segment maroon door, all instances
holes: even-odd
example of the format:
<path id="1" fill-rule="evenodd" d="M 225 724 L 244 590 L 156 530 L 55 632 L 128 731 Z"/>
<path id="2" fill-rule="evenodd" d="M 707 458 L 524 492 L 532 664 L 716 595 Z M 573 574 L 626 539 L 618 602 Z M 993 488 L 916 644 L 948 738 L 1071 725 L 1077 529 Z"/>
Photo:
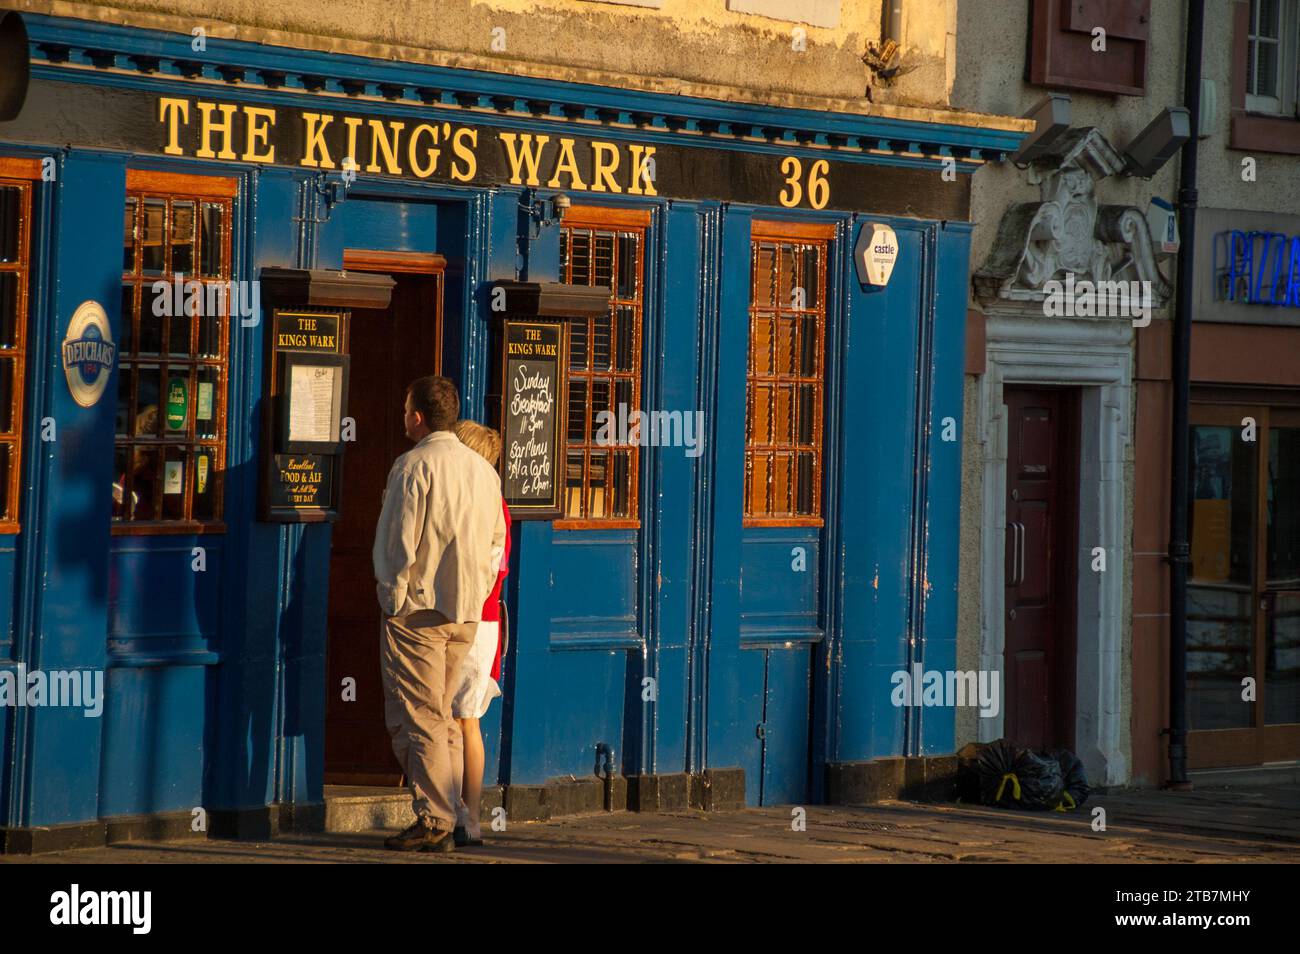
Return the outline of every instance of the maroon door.
<path id="1" fill-rule="evenodd" d="M 371 552 L 387 476 L 393 460 L 413 445 L 404 435 L 403 408 L 406 387 L 414 378 L 438 372 L 441 275 L 396 273 L 390 308 L 384 311 L 353 311 L 350 335 L 351 370 L 348 413 L 356 422 L 355 442 L 348 444 L 344 457 L 339 521 L 332 528 L 328 620 L 328 671 L 325 750 L 325 782 L 339 784 L 398 785 L 402 776 L 384 724 L 379 648 L 380 614 L 376 595 Z M 355 701 L 343 700 L 343 679 L 355 679 Z"/>
<path id="2" fill-rule="evenodd" d="M 1007 387 L 1003 395 L 1008 414 L 1005 640 L 1004 668 L 1005 736 L 1020 744 L 1035 747 L 1073 747 L 1075 656 L 1074 621 L 1077 578 L 1077 399 L 1072 391 Z"/>

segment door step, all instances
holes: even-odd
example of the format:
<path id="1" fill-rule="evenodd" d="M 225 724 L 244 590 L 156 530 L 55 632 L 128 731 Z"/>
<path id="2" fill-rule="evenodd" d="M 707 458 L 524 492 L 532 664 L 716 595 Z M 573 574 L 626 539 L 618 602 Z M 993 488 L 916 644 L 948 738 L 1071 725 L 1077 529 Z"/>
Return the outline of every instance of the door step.
<path id="1" fill-rule="evenodd" d="M 409 792 L 404 788 L 329 785 L 325 787 L 325 828 L 326 832 L 345 833 L 368 831 L 378 829 L 405 829 L 415 820 Z"/>

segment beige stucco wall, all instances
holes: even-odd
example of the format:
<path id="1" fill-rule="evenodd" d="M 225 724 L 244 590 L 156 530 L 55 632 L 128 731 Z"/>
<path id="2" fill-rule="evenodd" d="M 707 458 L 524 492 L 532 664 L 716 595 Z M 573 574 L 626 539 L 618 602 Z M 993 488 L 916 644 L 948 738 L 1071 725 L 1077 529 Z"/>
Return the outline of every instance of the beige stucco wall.
<path id="1" fill-rule="evenodd" d="M 797 23 L 799 2 L 780 4 L 790 12 L 790 21 L 728 10 L 727 0 L 659 0 L 658 8 L 588 0 L 351 0 L 345 3 L 311 0 L 115 0 L 111 4 L 71 3 L 60 0 L 11 0 L 7 5 L 32 11 L 107 20 L 185 32 L 201 25 L 210 35 L 357 52 L 356 43 L 381 56 L 380 46 L 434 52 L 427 61 L 468 68 L 578 79 L 582 70 L 610 74 L 609 85 L 638 85 L 636 78 L 653 78 L 652 88 L 673 89 L 673 81 L 797 96 L 834 97 L 870 106 L 865 94 L 870 74 L 860 57 L 868 42 L 881 39 L 880 0 L 841 0 L 838 26 L 828 28 Z M 904 21 L 906 71 L 892 87 L 873 90 L 875 104 L 944 107 L 955 66 L 949 56 L 953 48 L 957 0 L 911 0 Z M 505 50 L 493 49 L 494 30 L 504 29 Z M 324 42 L 303 42 L 309 36 Z"/>
<path id="2" fill-rule="evenodd" d="M 1241 163 L 1247 153 L 1228 148 L 1232 57 L 1232 3 L 1208 2 L 1202 69 L 1217 91 L 1217 112 L 1199 146 L 1199 198 L 1201 206 L 1281 211 L 1300 211 L 1300 160 L 1289 156 L 1257 154 L 1257 182 L 1242 182 Z M 1024 81 L 1027 4 L 1020 0 L 962 0 L 957 13 L 957 74 L 950 103 L 956 108 L 1021 116 L 1048 92 Z M 1074 126 L 1094 125 L 1120 149 L 1165 106 L 1181 104 L 1185 18 L 1182 0 L 1153 0 L 1147 97 L 1109 96 L 1069 89 Z M 982 450 L 976 439 L 976 379 L 968 375 L 964 441 L 958 659 L 963 668 L 978 667 L 980 630 Z M 1026 173 L 1009 164 L 986 166 L 975 174 L 972 217 L 977 224 L 973 235 L 972 270 L 978 269 L 991 249 L 1002 212 L 1013 202 L 1039 200 L 1038 190 Z M 1113 176 L 1097 186 L 1100 203 L 1130 204 L 1145 212 L 1152 194 L 1175 202 L 1179 162 L 1174 158 L 1152 181 Z M 1126 733 L 1131 709 L 1131 623 L 1125 623 L 1121 693 Z M 1132 519 L 1125 542 L 1125 620 L 1131 620 Z M 975 739 L 979 721 L 973 711 L 958 714 L 957 746 Z M 1129 515 L 1135 506 L 1167 506 L 1167 502 L 1133 500 L 1133 449 L 1130 445 L 1125 470 Z M 1174 281 L 1176 259 L 1166 257 L 1160 264 L 1167 278 Z M 1168 320 L 1172 308 L 1156 313 L 1155 320 Z M 1131 744 L 1126 734 L 1122 745 L 1131 758 Z"/>

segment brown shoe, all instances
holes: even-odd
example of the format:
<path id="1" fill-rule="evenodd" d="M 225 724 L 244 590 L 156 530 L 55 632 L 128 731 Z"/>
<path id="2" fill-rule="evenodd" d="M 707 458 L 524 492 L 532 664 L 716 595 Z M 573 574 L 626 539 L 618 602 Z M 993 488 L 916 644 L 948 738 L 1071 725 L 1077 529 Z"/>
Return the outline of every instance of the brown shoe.
<path id="1" fill-rule="evenodd" d="M 453 839 L 450 832 L 439 832 L 425 825 L 421 819 L 417 819 L 413 824 L 399 834 L 390 837 L 385 840 L 385 847 L 391 850 L 404 851 L 450 851 L 454 849 Z"/>

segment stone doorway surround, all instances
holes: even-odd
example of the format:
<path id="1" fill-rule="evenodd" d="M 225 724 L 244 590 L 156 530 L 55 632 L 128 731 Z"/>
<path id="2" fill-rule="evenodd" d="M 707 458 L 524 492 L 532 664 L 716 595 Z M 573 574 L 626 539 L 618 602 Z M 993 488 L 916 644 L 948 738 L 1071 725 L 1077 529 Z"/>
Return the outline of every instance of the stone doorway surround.
<path id="1" fill-rule="evenodd" d="M 1124 467 L 1129 442 L 1133 394 L 1131 365 L 1133 333 L 1130 323 L 1105 320 L 1034 318 L 991 314 L 986 321 L 986 371 L 979 385 L 977 431 L 982 450 L 981 632 L 980 667 L 990 671 L 1003 672 L 1004 631 L 1007 419 L 1002 390 L 1007 384 L 1054 385 L 1080 389 L 1079 522 L 1076 717 L 1075 749 L 1095 785 L 1118 785 L 1129 780 L 1129 764 L 1124 745 L 1123 720 L 1128 708 L 1122 701 L 1125 553 L 1128 529 Z M 991 741 L 1002 736 L 1004 722 L 1001 708 L 997 717 L 979 719 L 979 741 Z M 1106 548 L 1106 572 L 1091 571 L 1094 546 Z"/>

